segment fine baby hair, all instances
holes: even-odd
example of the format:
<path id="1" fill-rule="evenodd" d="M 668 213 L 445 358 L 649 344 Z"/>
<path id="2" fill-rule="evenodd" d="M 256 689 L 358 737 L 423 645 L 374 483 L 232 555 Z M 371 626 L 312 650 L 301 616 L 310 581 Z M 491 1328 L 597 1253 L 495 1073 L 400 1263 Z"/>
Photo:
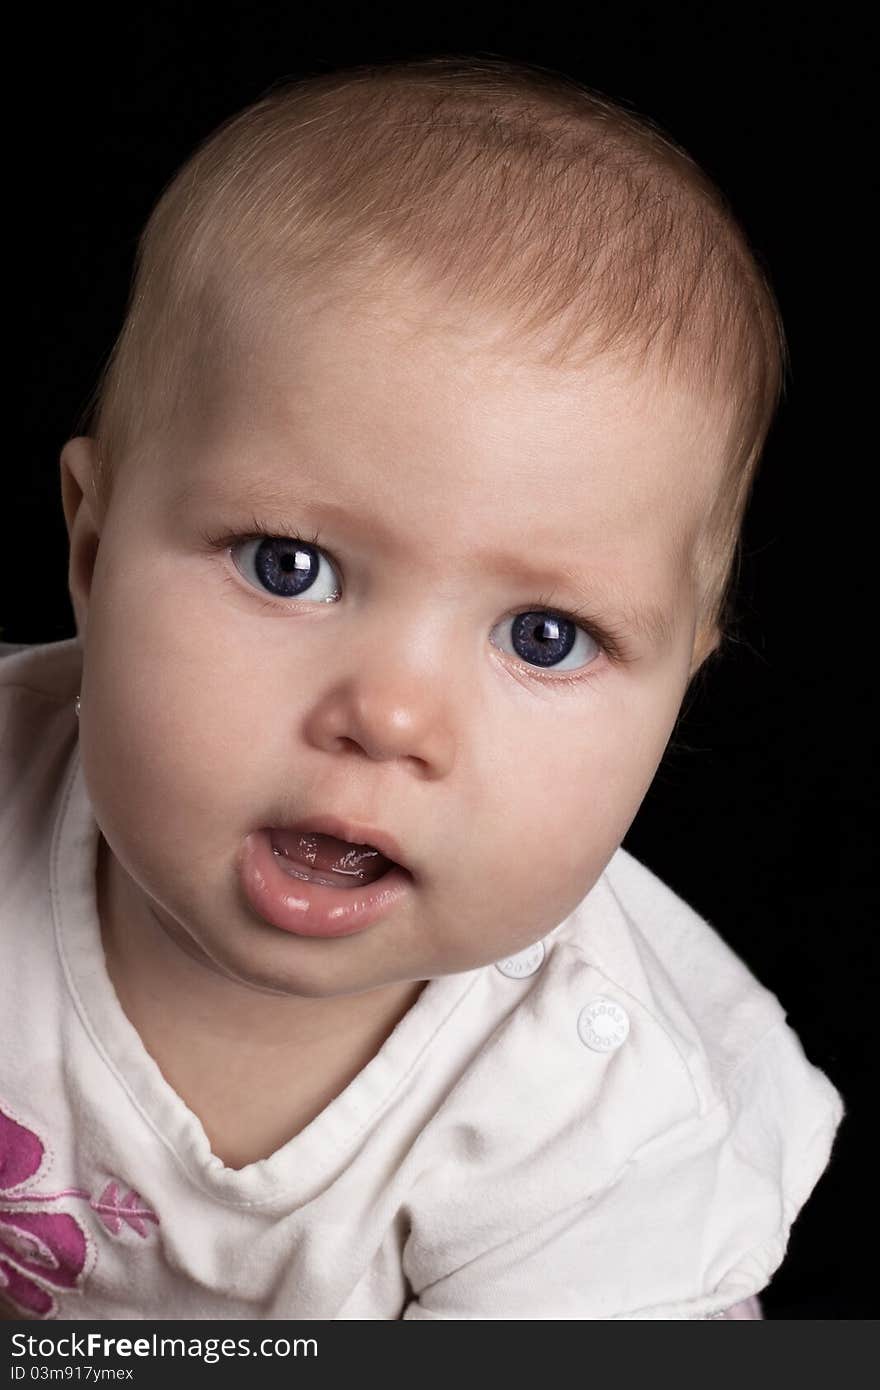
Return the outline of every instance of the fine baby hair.
<path id="1" fill-rule="evenodd" d="M 764 444 L 785 386 L 788 355 L 781 315 L 762 264 L 724 195 L 687 152 L 649 118 L 559 73 L 523 62 L 464 54 L 370 64 L 279 83 L 208 137 L 165 188 L 141 237 L 126 322 L 80 426 L 97 440 L 96 505 L 103 516 L 119 457 L 171 423 L 191 387 L 194 366 L 209 345 L 222 353 L 281 302 L 316 291 L 349 304 L 382 304 L 383 284 L 406 277 L 442 289 L 451 308 L 504 316 L 505 342 L 547 364 L 575 367 L 606 355 L 628 362 L 652 362 L 687 386 L 717 414 L 728 460 L 693 561 L 701 605 L 701 656 L 714 651 L 732 621 L 740 528 Z"/>

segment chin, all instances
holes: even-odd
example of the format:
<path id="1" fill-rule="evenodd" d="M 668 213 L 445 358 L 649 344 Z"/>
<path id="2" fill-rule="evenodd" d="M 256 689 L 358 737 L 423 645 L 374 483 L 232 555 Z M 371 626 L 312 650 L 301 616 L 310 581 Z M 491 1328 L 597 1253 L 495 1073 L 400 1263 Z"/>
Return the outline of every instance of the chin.
<path id="1" fill-rule="evenodd" d="M 322 978 L 325 972 L 306 968 L 299 961 L 297 969 L 267 962 L 259 962 L 252 956 L 245 959 L 233 951 L 211 950 L 200 944 L 194 944 L 192 953 L 211 972 L 235 985 L 255 992 L 280 998 L 287 997 L 327 998 L 350 991 L 341 988 L 338 968 L 333 967 L 327 972 L 329 979 Z M 288 943 L 286 939 L 279 944 L 289 948 Z"/>

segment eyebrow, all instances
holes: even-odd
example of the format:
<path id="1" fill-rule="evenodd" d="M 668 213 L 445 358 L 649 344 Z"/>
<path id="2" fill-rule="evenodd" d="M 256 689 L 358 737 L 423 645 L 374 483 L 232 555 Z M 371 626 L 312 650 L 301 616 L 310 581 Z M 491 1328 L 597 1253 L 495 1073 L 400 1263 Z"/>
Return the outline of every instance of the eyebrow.
<path id="1" fill-rule="evenodd" d="M 584 618 L 601 623 L 605 614 L 628 631 L 638 634 L 653 647 L 664 648 L 672 645 L 675 634 L 675 622 L 666 608 L 653 601 L 634 602 L 614 586 L 587 579 L 570 566 L 557 564 L 552 566 L 531 563 L 520 555 L 485 551 L 481 557 L 484 571 L 502 577 L 510 576 L 541 586 L 562 584 L 578 602 Z M 214 478 L 190 480 L 173 494 L 172 506 L 183 508 L 197 499 L 242 510 L 250 509 L 252 516 L 281 536 L 291 531 L 290 515 L 305 508 L 321 513 L 331 520 L 350 524 L 353 516 L 348 509 L 307 490 L 299 497 L 288 489 L 277 489 L 270 485 L 256 484 L 249 488 L 245 497 L 238 495 L 238 489 Z M 392 531 L 378 518 L 360 516 L 358 521 L 391 545 L 396 544 Z"/>

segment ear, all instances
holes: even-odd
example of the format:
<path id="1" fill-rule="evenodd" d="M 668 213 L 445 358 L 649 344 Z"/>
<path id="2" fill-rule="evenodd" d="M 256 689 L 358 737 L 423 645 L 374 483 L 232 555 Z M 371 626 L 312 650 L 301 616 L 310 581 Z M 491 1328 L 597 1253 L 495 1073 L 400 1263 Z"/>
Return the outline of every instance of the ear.
<path id="1" fill-rule="evenodd" d="M 78 637 L 82 643 L 85 635 L 88 606 L 99 539 L 99 529 L 94 507 L 94 482 L 97 454 L 95 440 L 85 436 L 79 436 L 67 441 L 60 454 L 62 503 L 69 540 L 68 586 L 75 617 Z"/>

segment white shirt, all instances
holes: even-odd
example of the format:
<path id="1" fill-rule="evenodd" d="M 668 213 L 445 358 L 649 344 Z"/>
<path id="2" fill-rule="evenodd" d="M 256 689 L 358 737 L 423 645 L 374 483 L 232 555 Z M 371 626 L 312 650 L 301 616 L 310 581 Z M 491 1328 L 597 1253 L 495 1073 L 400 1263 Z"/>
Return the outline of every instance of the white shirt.
<path id="1" fill-rule="evenodd" d="M 98 832 L 80 766 L 74 705 L 82 669 L 79 643 L 71 640 L 28 647 L 0 646 L 0 1292 L 18 1316 L 76 1319 L 688 1319 L 712 1317 L 765 1287 L 783 1260 L 792 1223 L 827 1165 L 844 1102 L 826 1076 L 809 1062 L 779 1003 L 703 918 L 621 847 L 575 912 L 521 957 L 430 981 L 370 1062 L 303 1130 L 269 1157 L 233 1171 L 213 1155 L 201 1123 L 164 1078 L 119 1004 L 105 967 L 94 893 Z"/>

